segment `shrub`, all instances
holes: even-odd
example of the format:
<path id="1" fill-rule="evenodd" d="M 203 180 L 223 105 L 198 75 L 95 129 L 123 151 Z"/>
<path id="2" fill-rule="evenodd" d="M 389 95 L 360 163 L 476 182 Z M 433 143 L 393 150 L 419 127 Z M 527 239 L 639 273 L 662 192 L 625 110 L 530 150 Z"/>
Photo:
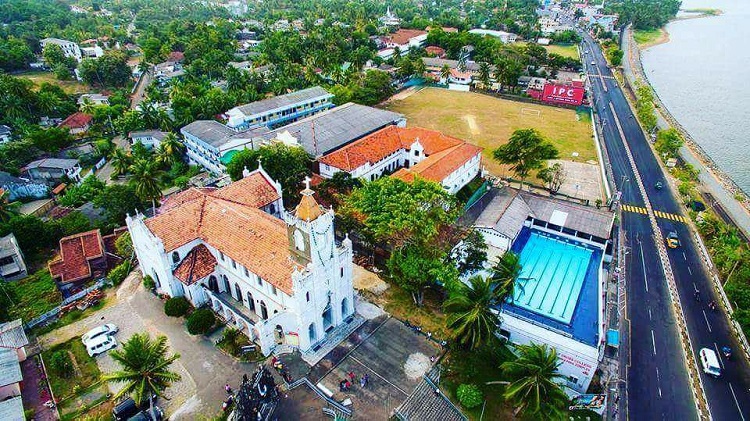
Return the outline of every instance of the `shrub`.
<path id="1" fill-rule="evenodd" d="M 131 270 L 131 265 L 130 261 L 126 260 L 111 270 L 108 275 L 108 279 L 112 282 L 112 284 L 116 286 L 120 284 L 127 276 Z"/>
<path id="2" fill-rule="evenodd" d="M 207 308 L 201 308 L 190 314 L 187 319 L 187 329 L 189 333 L 193 335 L 204 334 L 213 326 L 216 320 L 213 312 Z"/>
<path id="3" fill-rule="evenodd" d="M 164 307 L 165 314 L 171 317 L 181 317 L 185 315 L 190 308 L 190 304 L 186 298 L 182 297 L 172 297 L 167 300 Z"/>
<path id="4" fill-rule="evenodd" d="M 238 356 L 240 348 L 239 341 L 241 333 L 239 330 L 231 327 L 227 327 L 223 332 L 221 341 L 224 345 L 227 352 L 234 356 Z"/>
<path id="5" fill-rule="evenodd" d="M 143 279 L 143 284 L 145 288 L 151 290 L 155 288 L 156 286 L 155 282 L 151 276 L 150 275 L 146 275 Z"/>
<path id="6" fill-rule="evenodd" d="M 53 353 L 50 359 L 50 366 L 53 372 L 60 377 L 67 378 L 71 377 L 73 373 L 73 365 L 70 356 L 66 350 L 58 350 Z"/>
<path id="7" fill-rule="evenodd" d="M 473 408 L 481 405 L 484 399 L 483 395 L 479 387 L 473 384 L 460 384 L 457 390 L 457 395 L 458 399 L 462 406 L 466 408 Z"/>

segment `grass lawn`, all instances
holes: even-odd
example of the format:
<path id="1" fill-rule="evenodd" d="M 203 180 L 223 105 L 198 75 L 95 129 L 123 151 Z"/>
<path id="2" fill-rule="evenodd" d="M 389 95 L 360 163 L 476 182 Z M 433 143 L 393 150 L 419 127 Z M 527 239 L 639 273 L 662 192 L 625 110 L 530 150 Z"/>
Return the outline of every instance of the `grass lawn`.
<path id="1" fill-rule="evenodd" d="M 99 380 L 101 374 L 95 360 L 87 354 L 86 350 L 79 337 L 75 338 L 44 351 L 42 354 L 48 374 L 53 393 L 58 401 L 68 398 L 87 388 Z M 50 367 L 51 357 L 57 350 L 63 350 L 72 354 L 74 373 L 70 378 L 64 378 L 55 374 L 54 369 Z"/>
<path id="2" fill-rule="evenodd" d="M 21 318 L 26 322 L 45 313 L 54 308 L 62 302 L 62 297 L 50 275 L 46 267 L 31 275 L 18 281 L 3 283 L 6 290 L 12 298 L 13 304 L 9 311 L 11 319 Z"/>
<path id="3" fill-rule="evenodd" d="M 577 48 L 575 44 L 569 45 L 549 45 L 544 47 L 548 53 L 554 53 L 564 57 L 568 57 L 576 59 L 580 59 L 579 53 Z"/>
<path id="4" fill-rule="evenodd" d="M 392 101 L 386 109 L 404 114 L 407 118 L 407 126 L 418 126 L 441 131 L 484 148 L 483 155 L 483 164 L 494 175 L 503 177 L 512 175 L 504 167 L 492 159 L 492 151 L 499 146 L 506 143 L 514 130 L 527 128 L 535 128 L 558 148 L 561 159 L 572 160 L 571 154 L 576 151 L 579 155 L 574 161 L 583 162 L 590 160 L 597 161 L 589 114 L 583 114 L 583 118 L 573 110 L 507 100 L 471 92 L 460 92 L 437 88 L 426 88 L 402 100 Z"/>
<path id="5" fill-rule="evenodd" d="M 446 326 L 446 316 L 442 311 L 442 293 L 433 289 L 427 289 L 424 296 L 424 305 L 418 308 L 414 303 L 410 294 L 398 286 L 389 282 L 389 286 L 387 290 L 380 295 L 375 295 L 365 291 L 361 291 L 366 297 L 370 301 L 383 307 L 385 311 L 402 320 L 407 320 L 412 324 L 421 326 L 424 332 L 432 332 L 436 339 L 445 339 L 451 336 L 449 329 Z"/>
<path id="6" fill-rule="evenodd" d="M 635 30 L 633 34 L 634 38 L 636 42 L 640 47 L 644 48 L 658 44 L 664 41 L 669 35 L 663 29 L 659 28 L 658 29 L 646 30 Z"/>
<path id="7" fill-rule="evenodd" d="M 38 71 L 34 71 L 32 72 L 27 72 L 17 75 L 17 77 L 24 78 L 32 81 L 38 86 L 45 82 L 60 86 L 67 94 L 85 93 L 89 92 L 93 89 L 87 84 L 72 80 L 64 81 L 58 80 L 52 72 Z"/>

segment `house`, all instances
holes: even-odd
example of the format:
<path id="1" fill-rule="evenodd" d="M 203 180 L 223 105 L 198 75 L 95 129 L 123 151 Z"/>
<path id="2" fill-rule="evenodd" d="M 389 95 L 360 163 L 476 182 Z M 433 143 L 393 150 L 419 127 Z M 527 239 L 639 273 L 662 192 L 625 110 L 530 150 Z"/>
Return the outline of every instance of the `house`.
<path id="1" fill-rule="evenodd" d="M 81 167 L 77 159 L 46 158 L 30 162 L 23 170 L 28 174 L 28 178 L 33 181 L 41 183 L 45 183 L 50 186 L 55 185 L 65 178 L 75 181 L 80 181 Z"/>
<path id="2" fill-rule="evenodd" d="M 444 58 L 446 54 L 446 52 L 443 48 L 436 46 L 428 46 L 425 48 L 425 52 L 431 57 Z"/>
<path id="3" fill-rule="evenodd" d="M 72 135 L 77 135 L 86 133 L 90 128 L 93 121 L 93 116 L 81 112 L 77 112 L 64 119 L 57 127 L 66 128 L 69 130 Z"/>
<path id="4" fill-rule="evenodd" d="M 0 238 L 0 278 L 7 281 L 20 279 L 27 276 L 27 269 L 24 261 L 24 257 L 22 252 L 13 233 L 11 233 L 6 236 Z"/>
<path id="5" fill-rule="evenodd" d="M 472 81 L 472 73 L 467 71 L 462 72 L 458 69 L 450 69 L 450 74 L 448 77 L 448 82 L 452 84 L 466 85 L 470 85 Z"/>
<path id="6" fill-rule="evenodd" d="M 551 39 L 549 38 L 539 37 L 537 40 L 537 44 L 544 46 L 546 46 L 550 45 L 551 41 Z"/>
<path id="7" fill-rule="evenodd" d="M 503 321 L 498 334 L 516 344 L 540 343 L 555 347 L 559 358 L 562 386 L 579 393 L 585 393 L 597 369 L 605 339 L 603 314 L 606 285 L 603 263 L 611 258 L 610 238 L 615 216 L 610 211 L 507 188 L 490 190 L 488 200 L 481 201 L 483 207 L 467 214 L 476 216 L 471 223 L 483 236 L 488 246 L 488 268 L 508 249 L 519 255 L 522 271 L 516 282 L 515 292 L 511 300 L 496 308 Z"/>
<path id="8" fill-rule="evenodd" d="M 141 214 L 130 216 L 126 220 L 142 273 L 153 278 L 159 292 L 172 297 L 183 296 L 196 307 L 207 305 L 229 324 L 243 331 L 267 355 L 280 346 L 301 351 L 303 358 L 328 343 L 344 336 L 356 328 L 352 279 L 352 242 L 347 238 L 337 244 L 334 235 L 334 211 L 318 205 L 309 186 L 303 191 L 301 203 L 291 212 L 284 211 L 280 186 L 261 167 L 253 172 L 245 171 L 242 179 L 220 189 L 190 188 L 167 199 L 156 216 L 147 219 Z"/>
<path id="9" fill-rule="evenodd" d="M 4 400 L 21 396 L 21 383 L 23 378 L 16 350 L 7 348 L 0 348 L 0 402 Z"/>
<path id="10" fill-rule="evenodd" d="M 178 79 L 185 75 L 185 71 L 182 66 L 181 62 L 175 61 L 165 61 L 154 66 L 154 75 L 158 83 L 163 86 L 173 79 Z"/>
<path id="11" fill-rule="evenodd" d="M 328 154 L 318 159 L 320 166 L 320 175 L 325 178 L 331 178 L 337 172 L 347 172 L 353 177 L 371 181 L 393 172 L 394 177 L 409 181 L 419 177 L 442 184 L 446 191 L 454 194 L 479 174 L 482 149 L 458 139 L 443 134 L 437 131 L 414 127 L 388 126 Z"/>
<path id="12" fill-rule="evenodd" d="M 74 58 L 78 62 L 82 62 L 82 53 L 80 47 L 75 43 L 71 41 L 64 40 L 56 38 L 45 38 L 40 41 L 40 43 L 42 50 L 48 45 L 56 45 L 60 46 L 65 56 Z"/>
<path id="13" fill-rule="evenodd" d="M 250 129 L 262 126 L 273 128 L 290 123 L 333 107 L 332 100 L 334 96 L 319 86 L 316 86 L 298 91 L 265 99 L 233 108 L 225 112 L 228 117 L 227 126 L 238 131 Z"/>
<path id="14" fill-rule="evenodd" d="M 518 36 L 515 34 L 499 30 L 481 29 L 477 28 L 467 31 L 470 33 L 485 36 L 489 36 L 494 37 L 500 39 L 501 42 L 505 44 L 515 43 Z"/>
<path id="15" fill-rule="evenodd" d="M 400 51 L 400 55 L 403 56 L 407 54 L 413 48 L 419 48 L 423 47 L 426 41 L 428 33 L 425 31 L 413 29 L 400 29 L 391 34 L 381 37 L 381 41 L 384 45 L 377 54 L 380 57 L 385 60 L 392 58 L 396 48 Z"/>
<path id="16" fill-rule="evenodd" d="M 0 419 L 6 420 L 23 420 L 23 406 L 21 402 L 21 385 L 23 378 L 20 363 L 26 360 L 27 356 L 25 347 L 29 345 L 29 341 L 24 331 L 22 320 L 18 319 L 0 324 Z M 18 419 L 19 404 L 22 417 Z"/>
<path id="17" fill-rule="evenodd" d="M 114 242 L 125 231 L 123 227 L 108 236 L 102 236 L 99 229 L 89 231 L 62 238 L 59 242 L 60 253 L 48 263 L 48 268 L 52 277 L 61 289 L 67 289 L 72 288 L 73 284 L 78 284 L 104 276 L 108 268 L 113 266 L 119 259 L 114 248 Z"/>
<path id="18" fill-rule="evenodd" d="M 12 132 L 11 128 L 6 125 L 0 125 L 0 144 L 6 143 L 10 141 L 12 138 Z"/>
<path id="19" fill-rule="evenodd" d="M 165 137 L 169 133 L 158 130 L 144 130 L 142 131 L 134 131 L 129 133 L 128 136 L 131 140 L 131 144 L 140 143 L 146 147 L 150 149 L 155 149 L 159 147 L 160 143 Z"/>
<path id="20" fill-rule="evenodd" d="M 107 95 L 97 94 L 83 94 L 78 98 L 77 103 L 80 107 L 88 103 L 89 103 L 95 106 L 104 105 L 109 105 L 109 98 Z"/>
<path id="21" fill-rule="evenodd" d="M 10 349 L 15 351 L 18 361 L 21 362 L 25 361 L 27 357 L 27 352 L 26 347 L 30 344 L 25 332 L 21 318 L 8 322 L 0 323 L 0 349 Z"/>
<path id="22" fill-rule="evenodd" d="M 104 50 L 97 44 L 92 45 L 94 46 L 80 48 L 83 58 L 90 58 L 95 59 L 104 56 Z"/>
<path id="23" fill-rule="evenodd" d="M 225 170 L 225 163 L 228 163 L 232 156 L 222 159 L 230 151 L 243 149 L 247 147 L 254 149 L 254 140 L 262 144 L 264 139 L 257 137 L 264 132 L 268 132 L 267 128 L 263 127 L 248 131 L 238 132 L 214 120 L 197 120 L 183 127 L 180 131 L 183 137 L 189 164 L 194 165 L 199 165 L 214 174 L 223 174 Z"/>
<path id="24" fill-rule="evenodd" d="M 7 200 L 14 201 L 23 198 L 29 198 L 40 199 L 48 196 L 49 186 L 42 182 L 35 182 L 25 178 L 21 178 L 10 175 L 9 173 L 0 171 L 0 188 L 9 194 Z"/>

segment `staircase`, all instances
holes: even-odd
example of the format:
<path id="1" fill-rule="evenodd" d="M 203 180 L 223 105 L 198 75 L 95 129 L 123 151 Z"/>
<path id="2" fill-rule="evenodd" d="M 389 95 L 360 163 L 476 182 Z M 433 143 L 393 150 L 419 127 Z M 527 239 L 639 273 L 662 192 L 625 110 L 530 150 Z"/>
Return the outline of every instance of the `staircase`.
<path id="1" fill-rule="evenodd" d="M 349 320 L 341 324 L 327 334 L 324 341 L 301 354 L 302 359 L 311 366 L 314 366 L 353 332 L 365 322 L 364 318 L 355 313 Z"/>

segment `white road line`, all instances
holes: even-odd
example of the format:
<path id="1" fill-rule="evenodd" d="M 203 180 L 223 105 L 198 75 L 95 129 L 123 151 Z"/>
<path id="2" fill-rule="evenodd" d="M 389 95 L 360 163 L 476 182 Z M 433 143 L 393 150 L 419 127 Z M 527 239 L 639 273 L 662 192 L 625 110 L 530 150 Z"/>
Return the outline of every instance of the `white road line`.
<path id="1" fill-rule="evenodd" d="M 642 266 L 643 274 L 644 278 L 645 290 L 647 293 L 649 291 L 648 287 L 648 283 L 646 274 L 646 270 L 644 256 L 642 248 L 642 243 L 639 241 L 640 254 L 642 262 Z"/>
<path id="2" fill-rule="evenodd" d="M 651 331 L 652 342 L 653 348 L 653 352 L 655 356 L 657 354 L 656 350 L 654 334 L 653 328 Z"/>
<path id="3" fill-rule="evenodd" d="M 745 421 L 745 418 L 739 405 L 739 403 L 736 396 L 731 383 L 728 383 L 733 397 L 738 410 L 742 421 Z"/>
<path id="4" fill-rule="evenodd" d="M 683 255 L 684 260 L 687 260 L 685 252 L 682 253 Z"/>
<path id="5" fill-rule="evenodd" d="M 649 320 L 653 319 L 652 318 L 652 313 L 650 308 L 648 308 Z"/>
<path id="6" fill-rule="evenodd" d="M 714 346 L 716 350 L 717 354 L 722 370 L 724 369 L 724 365 L 723 361 L 721 357 L 722 353 L 719 350 L 718 346 L 714 341 Z"/>
<path id="7" fill-rule="evenodd" d="M 660 377 L 658 367 L 656 367 L 657 386 L 659 397 L 660 399 L 662 396 L 662 391 L 660 385 Z"/>
<path id="8" fill-rule="evenodd" d="M 694 290 L 695 291 L 697 292 L 698 290 L 696 285 L 695 282 L 693 282 Z"/>
<path id="9" fill-rule="evenodd" d="M 707 316 L 704 309 L 702 312 L 704 316 L 704 318 L 708 327 L 709 332 L 710 332 L 711 334 L 712 330 L 711 326 L 707 318 Z"/>
<path id="10" fill-rule="evenodd" d="M 366 369 L 370 371 L 378 377 L 402 393 L 407 396 L 409 396 L 409 394 L 402 389 L 396 385 L 387 380 L 387 379 L 371 368 L 356 358 L 352 355 L 349 355 L 349 359 L 350 358 L 362 366 Z"/>
<path id="11" fill-rule="evenodd" d="M 690 267 L 688 265 L 687 269 L 688 269 L 690 275 L 692 275 L 692 272 Z"/>

